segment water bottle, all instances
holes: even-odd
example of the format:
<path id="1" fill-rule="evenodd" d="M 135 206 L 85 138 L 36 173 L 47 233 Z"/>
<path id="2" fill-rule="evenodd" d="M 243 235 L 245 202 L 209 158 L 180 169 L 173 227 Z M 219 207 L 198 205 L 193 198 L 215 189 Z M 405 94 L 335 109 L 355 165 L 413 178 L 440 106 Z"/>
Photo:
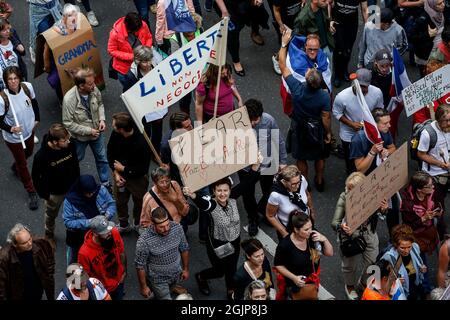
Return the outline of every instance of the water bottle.
<path id="1" fill-rule="evenodd" d="M 321 242 L 317 241 L 316 242 L 315 240 L 314 245 L 315 250 L 317 250 L 321 256 L 322 252 L 322 246 Z"/>

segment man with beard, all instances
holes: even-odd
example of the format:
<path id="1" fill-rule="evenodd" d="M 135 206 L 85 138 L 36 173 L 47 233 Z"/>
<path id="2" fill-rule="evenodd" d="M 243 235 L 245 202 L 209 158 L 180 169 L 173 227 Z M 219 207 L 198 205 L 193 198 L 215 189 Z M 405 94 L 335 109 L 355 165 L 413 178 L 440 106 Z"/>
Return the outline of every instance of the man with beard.
<path id="1" fill-rule="evenodd" d="M 136 251 L 135 264 L 137 272 L 141 295 L 146 298 L 150 298 L 152 291 L 156 299 L 161 300 L 172 300 L 170 293 L 175 287 L 180 287 L 178 284 L 180 280 L 187 280 L 189 276 L 189 247 L 183 229 L 180 224 L 169 220 L 169 215 L 167 211 L 160 206 L 151 211 L 151 216 L 152 224 L 140 236 L 136 245 Z"/>
<path id="2" fill-rule="evenodd" d="M 449 157 L 450 133 L 450 105 L 444 104 L 437 108 L 435 115 L 435 120 L 424 129 L 421 133 L 418 148 L 418 157 L 422 162 L 422 170 L 428 173 L 433 177 L 436 202 L 444 203 L 449 184 L 449 172 L 450 168 Z M 442 240 L 446 231 L 446 227 L 444 221 L 443 214 L 438 220 L 437 229 Z"/>
<path id="3" fill-rule="evenodd" d="M 79 251 L 78 257 L 78 261 L 90 277 L 96 278 L 102 282 L 113 300 L 122 300 L 124 295 L 124 281 L 126 274 L 126 268 L 127 264 L 123 241 L 118 230 L 113 222 L 107 220 L 105 216 L 100 215 L 93 218 L 90 222 L 90 229 L 86 234 L 84 243 Z"/>

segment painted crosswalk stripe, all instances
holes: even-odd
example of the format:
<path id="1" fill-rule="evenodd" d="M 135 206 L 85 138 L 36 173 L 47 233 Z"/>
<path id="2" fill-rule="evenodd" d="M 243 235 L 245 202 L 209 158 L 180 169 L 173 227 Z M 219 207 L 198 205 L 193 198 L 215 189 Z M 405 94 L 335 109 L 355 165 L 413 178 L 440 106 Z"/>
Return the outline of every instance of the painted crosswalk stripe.
<path id="1" fill-rule="evenodd" d="M 255 238 L 259 240 L 263 245 L 267 253 L 269 253 L 273 258 L 275 255 L 275 253 L 277 245 L 273 239 L 260 228 Z M 321 285 L 320 284 L 319 290 L 318 297 L 319 295 L 319 300 L 335 300 L 335 297 Z M 243 228 L 247 233 L 248 231 L 248 226 L 244 226 Z"/>

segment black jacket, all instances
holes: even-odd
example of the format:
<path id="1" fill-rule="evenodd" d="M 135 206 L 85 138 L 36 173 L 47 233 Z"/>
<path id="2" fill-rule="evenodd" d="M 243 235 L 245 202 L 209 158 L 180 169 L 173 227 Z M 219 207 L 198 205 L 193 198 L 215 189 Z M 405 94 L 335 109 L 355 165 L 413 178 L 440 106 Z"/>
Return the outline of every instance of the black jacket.
<path id="1" fill-rule="evenodd" d="M 434 38 L 431 38 L 428 33 L 428 27 L 429 25 L 432 29 L 437 28 L 429 16 L 424 10 L 415 19 L 414 24 L 409 40 L 414 47 L 414 52 L 417 57 L 427 61 L 433 47 L 433 42 Z"/>
<path id="2" fill-rule="evenodd" d="M 391 87 L 392 83 L 392 73 L 387 74 L 389 75 L 384 76 L 378 73 L 375 69 L 375 66 L 372 72 L 372 77 L 371 84 L 377 87 L 382 91 L 383 97 L 384 108 L 387 108 L 391 99 L 390 92 Z"/>
<path id="3" fill-rule="evenodd" d="M 62 195 L 68 192 L 69 188 L 74 184 L 76 180 L 80 175 L 79 163 L 76 152 L 75 146 L 71 141 L 68 148 L 57 150 L 53 149 L 48 146 L 48 136 L 45 134 L 40 150 L 35 154 L 32 169 L 32 175 L 33 183 L 40 197 L 47 200 L 51 194 L 56 195 Z"/>
<path id="4" fill-rule="evenodd" d="M 116 160 L 125 166 L 125 170 L 121 174 L 125 179 L 130 178 L 137 178 L 146 175 L 148 172 L 151 158 L 150 153 L 150 149 L 142 134 L 135 128 L 133 133 L 130 137 L 126 138 L 114 131 L 111 134 L 107 147 L 107 156 L 110 168 L 114 171 L 114 161 Z"/>

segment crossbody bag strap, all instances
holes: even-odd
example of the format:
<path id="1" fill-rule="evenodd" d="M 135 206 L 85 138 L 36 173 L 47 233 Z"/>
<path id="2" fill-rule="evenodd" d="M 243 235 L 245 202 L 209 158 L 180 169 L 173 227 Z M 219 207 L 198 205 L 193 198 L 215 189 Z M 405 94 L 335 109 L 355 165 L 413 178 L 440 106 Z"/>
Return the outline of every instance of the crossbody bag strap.
<path id="1" fill-rule="evenodd" d="M 247 262 L 244 262 L 244 268 L 253 280 L 258 280 L 256 276 L 254 274 L 250 267 L 248 266 Z"/>
<path id="2" fill-rule="evenodd" d="M 173 221 L 173 219 L 170 213 L 162 202 L 156 194 L 152 189 L 151 187 L 149 191 L 150 194 L 159 206 L 167 211 L 169 220 Z"/>

